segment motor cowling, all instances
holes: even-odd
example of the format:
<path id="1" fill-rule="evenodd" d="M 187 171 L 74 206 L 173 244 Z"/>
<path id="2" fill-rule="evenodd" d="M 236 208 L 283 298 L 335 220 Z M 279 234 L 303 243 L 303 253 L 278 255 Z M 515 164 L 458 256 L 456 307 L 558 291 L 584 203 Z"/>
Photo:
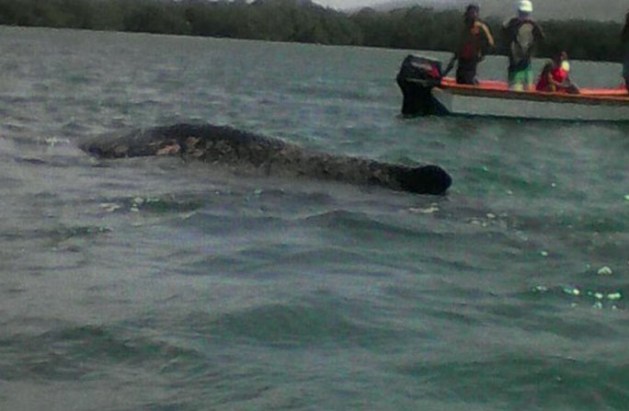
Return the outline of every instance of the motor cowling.
<path id="1" fill-rule="evenodd" d="M 403 94 L 402 115 L 434 114 L 437 109 L 432 98 L 430 90 L 435 86 L 439 85 L 443 76 L 440 60 L 410 54 L 406 57 L 402 63 L 396 79 L 399 86 Z"/>

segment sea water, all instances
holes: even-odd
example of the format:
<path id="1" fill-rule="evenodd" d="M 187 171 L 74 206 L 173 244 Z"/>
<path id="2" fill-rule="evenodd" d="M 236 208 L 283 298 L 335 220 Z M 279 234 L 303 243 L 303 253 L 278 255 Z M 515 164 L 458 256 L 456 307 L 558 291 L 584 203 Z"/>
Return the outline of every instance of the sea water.
<path id="1" fill-rule="evenodd" d="M 1 28 L 0 39 L 0 410 L 624 410 L 629 405 L 629 368 L 627 296 L 629 292 L 629 127 L 611 124 L 554 123 L 458 118 L 400 118 L 401 95 L 394 81 L 400 62 L 409 51 L 258 42 L 219 39 L 41 29 Z M 455 182 L 446 196 L 422 196 L 376 188 L 317 181 L 254 176 L 232 169 L 169 157 L 105 161 L 91 158 L 77 148 L 83 139 L 177 122 L 210 122 L 276 137 L 311 149 L 410 165 L 432 162 L 446 168 Z M 573 62 L 573 78 L 583 86 L 616 86 L 619 82 L 619 64 Z M 481 64 L 483 78 L 504 79 L 505 60 L 494 56 Z"/>

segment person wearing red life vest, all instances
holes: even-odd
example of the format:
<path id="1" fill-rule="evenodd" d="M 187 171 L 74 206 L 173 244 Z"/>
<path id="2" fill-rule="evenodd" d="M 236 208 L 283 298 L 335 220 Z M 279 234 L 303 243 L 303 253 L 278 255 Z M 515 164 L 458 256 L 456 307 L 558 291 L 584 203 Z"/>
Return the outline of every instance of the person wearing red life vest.
<path id="1" fill-rule="evenodd" d="M 460 84 L 469 84 L 474 85 L 479 83 L 476 77 L 478 63 L 483 60 L 486 51 L 495 45 L 493 37 L 487 25 L 479 19 L 479 14 L 480 10 L 478 5 L 474 4 L 468 5 L 464 14 L 464 25 L 457 48 L 444 73 L 449 72 L 453 67 L 456 60 L 458 60 L 456 75 L 456 82 Z"/>
<path id="2" fill-rule="evenodd" d="M 554 55 L 551 61 L 546 64 L 543 69 L 536 86 L 536 91 L 557 92 L 563 92 L 575 94 L 578 93 L 578 89 L 571 81 L 569 76 L 570 66 L 567 53 L 564 51 Z"/>

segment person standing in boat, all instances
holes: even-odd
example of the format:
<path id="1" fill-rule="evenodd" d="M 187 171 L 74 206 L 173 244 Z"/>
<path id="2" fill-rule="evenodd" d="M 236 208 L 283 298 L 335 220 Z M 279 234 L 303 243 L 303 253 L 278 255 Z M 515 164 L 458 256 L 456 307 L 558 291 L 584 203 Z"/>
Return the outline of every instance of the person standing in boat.
<path id="1" fill-rule="evenodd" d="M 449 72 L 453 67 L 456 60 L 458 60 L 456 75 L 456 82 L 460 84 L 479 84 L 476 75 L 478 63 L 483 60 L 484 56 L 486 50 L 494 47 L 494 40 L 490 30 L 486 24 L 479 19 L 479 6 L 475 4 L 469 4 L 464 14 L 464 26 L 457 49 L 449 63 L 445 72 Z"/>
<path id="2" fill-rule="evenodd" d="M 531 17 L 533 6 L 530 0 L 520 0 L 517 5 L 517 16 L 506 22 L 503 26 L 503 33 L 507 41 L 509 58 L 508 75 L 509 84 L 511 89 L 520 91 L 525 90 L 533 90 L 534 86 L 534 74 L 532 70 L 531 59 L 536 46 L 544 39 L 544 34 L 541 28 Z"/>
<path id="3" fill-rule="evenodd" d="M 623 29 L 621 33 L 621 40 L 623 56 L 623 77 L 625 82 L 625 86 L 629 93 L 629 12 L 626 13 L 625 19 L 625 23 Z"/>

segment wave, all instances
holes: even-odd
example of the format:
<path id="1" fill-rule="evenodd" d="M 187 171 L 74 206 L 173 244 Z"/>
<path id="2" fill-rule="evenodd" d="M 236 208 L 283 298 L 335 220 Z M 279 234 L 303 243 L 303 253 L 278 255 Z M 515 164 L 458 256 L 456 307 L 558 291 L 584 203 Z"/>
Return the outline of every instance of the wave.
<path id="1" fill-rule="evenodd" d="M 531 410 L 560 409 L 623 409 L 629 396 L 625 382 L 629 376 L 629 366 L 622 364 L 613 364 L 604 359 L 586 360 L 557 356 L 510 353 L 441 362 L 421 361 L 399 367 L 400 372 L 418 378 L 423 382 L 424 390 L 430 398 L 439 399 L 447 398 L 454 403 L 467 403 L 469 407 L 485 405 L 489 407 L 484 409 L 498 409 L 490 404 L 508 404 L 507 408 L 514 409 L 523 408 Z"/>
<path id="2" fill-rule="evenodd" d="M 128 332 L 121 327 L 98 325 L 64 325 L 38 335 L 13 335 L 0 338 L 0 351 L 6 358 L 10 358 L 11 367 L 0 364 L 0 379 L 7 381 L 25 380 L 36 381 L 46 380 L 53 381 L 73 381 L 118 365 L 145 367 L 165 371 L 173 371 L 174 362 L 192 364 L 202 359 L 202 355 L 196 350 L 179 346 L 163 340 Z"/>
<path id="3" fill-rule="evenodd" d="M 380 325 L 367 315 L 373 310 L 367 306 L 360 308 L 360 304 L 344 303 L 335 297 L 324 294 L 309 298 L 305 301 L 290 303 L 269 303 L 222 314 L 215 318 L 207 317 L 203 320 L 204 326 L 216 337 L 249 344 L 263 344 L 273 346 L 293 347 L 308 346 L 359 346 L 372 349 L 383 347 L 396 340 L 398 331 L 384 324 Z"/>

